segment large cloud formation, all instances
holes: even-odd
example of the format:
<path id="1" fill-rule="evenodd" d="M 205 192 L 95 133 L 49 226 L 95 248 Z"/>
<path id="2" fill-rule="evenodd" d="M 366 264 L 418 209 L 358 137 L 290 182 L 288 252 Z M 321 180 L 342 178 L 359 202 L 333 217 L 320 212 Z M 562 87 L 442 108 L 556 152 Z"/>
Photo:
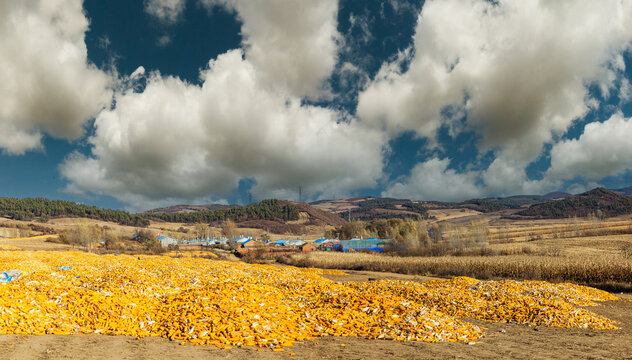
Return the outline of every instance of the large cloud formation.
<path id="1" fill-rule="evenodd" d="M 100 113 L 95 120 L 95 135 L 89 138 L 93 153 L 88 157 L 75 153 L 62 164 L 61 173 L 71 182 L 69 190 L 111 195 L 137 209 L 177 201 L 201 201 L 230 194 L 242 179 L 252 179 L 256 184 L 251 191 L 257 199 L 270 196 L 292 198 L 301 185 L 308 197 L 344 194 L 361 187 L 374 187 L 381 176 L 383 133 L 362 127 L 358 122 L 330 109 L 302 104 L 302 97 L 320 92 L 329 67 L 312 69 L 312 60 L 290 55 L 321 35 L 322 28 L 315 23 L 335 23 L 336 7 L 322 5 L 332 2 L 277 2 L 266 7 L 303 6 L 302 15 L 318 18 L 307 21 L 294 20 L 294 33 L 272 40 L 258 37 L 260 32 L 270 35 L 279 31 L 279 24 L 273 19 L 259 23 L 260 18 L 242 14 L 240 2 L 233 2 L 244 22 L 243 33 L 258 29 L 251 37 L 247 36 L 246 49 L 230 51 L 209 62 L 209 66 L 201 72 L 202 86 L 189 84 L 175 77 L 164 77 L 156 72 L 146 76 L 146 85 L 142 91 L 135 91 L 135 81 L 142 75 L 142 68 L 132 76 L 128 87 L 115 94 L 115 106 Z M 274 77 L 276 60 L 287 70 L 286 76 Z M 335 63 L 335 52 L 318 56 L 326 62 Z M 326 49 L 335 48 L 335 36 L 329 36 Z M 266 13 L 277 16 L 273 9 L 267 9 Z M 269 54 L 274 61 L 263 58 Z M 248 19 L 258 20 L 252 25 Z"/>
<path id="2" fill-rule="evenodd" d="M 83 12 L 81 0 L 24 0 L 24 1 L 0 1 L 0 78 L 0 148 L 11 154 L 23 154 L 27 151 L 41 148 L 41 140 L 44 132 L 58 138 L 75 139 L 83 135 L 84 123 L 110 102 L 111 93 L 108 89 L 109 79 L 107 75 L 88 63 L 84 35 L 89 25 Z"/>
<path id="3" fill-rule="evenodd" d="M 626 170 L 632 168 L 632 142 L 630 137 L 632 133 L 632 119 L 623 117 L 622 113 L 617 113 L 603 123 L 596 122 L 587 124 L 582 135 L 577 139 L 572 139 L 559 142 L 551 149 L 551 166 L 547 172 L 547 177 L 554 179 L 572 179 L 578 176 L 590 181 L 596 181 L 606 177 L 621 174 Z"/>
<path id="4" fill-rule="evenodd" d="M 482 189 L 476 185 L 478 173 L 470 171 L 471 172 L 458 173 L 454 170 L 448 169 L 449 163 L 449 159 L 433 158 L 424 162 L 418 164 L 412 169 L 410 177 L 415 181 L 401 182 L 395 182 L 384 192 L 383 196 L 398 198 L 410 198 L 412 193 L 416 198 L 425 199 L 430 199 L 446 201 L 452 201 L 480 197 L 482 194 Z"/>
<path id="5" fill-rule="evenodd" d="M 398 179 L 385 190 L 384 195 L 422 199 L 453 200 L 468 197 L 549 191 L 577 175 L 593 182 L 603 175 L 619 174 L 632 166 L 623 155 L 630 150 L 618 137 L 602 150 L 595 145 L 607 136 L 630 133 L 629 121 L 620 114 L 601 124 L 588 124 L 580 139 L 559 141 L 572 125 L 610 96 L 627 102 L 632 97 L 622 54 L 630 50 L 632 38 L 632 1 L 595 1 L 479 0 L 426 0 L 418 19 L 412 46 L 384 64 L 359 94 L 356 118 L 332 109 L 307 103 L 331 100 L 330 78 L 337 67 L 353 72 L 353 65 L 339 64 L 341 37 L 337 30 L 338 2 L 334 0 L 272 0 L 267 2 L 240 0 L 191 0 L 211 9 L 219 5 L 233 11 L 241 23 L 242 46 L 201 65 L 199 85 L 139 68 L 134 74 L 114 81 L 87 61 L 84 37 L 89 25 L 79 0 L 0 1 L 0 49 L 0 87 L 0 148 L 15 155 L 40 147 L 43 134 L 70 139 L 81 137 L 86 121 L 95 118 L 89 154 L 72 153 L 59 168 L 71 191 L 111 195 L 136 209 L 176 202 L 216 200 L 232 193 L 245 178 L 256 198 L 272 197 L 293 198 L 301 185 L 308 198 L 347 194 L 362 188 L 375 188 L 383 179 L 383 152 L 388 143 L 408 130 L 426 139 L 436 153 L 414 166 L 409 176 Z M 451 165 L 455 160 L 441 154 L 437 131 L 447 127 L 449 135 L 474 134 L 480 155 L 491 151 L 495 157 L 485 169 L 476 164 L 459 173 Z M 180 21 L 187 0 L 144 0 L 145 11 L 167 25 Z M 525 168 L 543 154 L 544 144 L 551 145 L 551 167 L 540 180 L 530 180 Z M 600 167 L 588 167 L 588 161 L 600 162 Z"/>
<path id="6" fill-rule="evenodd" d="M 589 86 L 595 85 L 606 98 L 626 69 L 621 55 L 630 48 L 632 37 L 632 1 L 603 1 L 596 7 L 594 1 L 480 0 L 442 0 L 426 2 L 419 17 L 413 47 L 393 61 L 384 65 L 375 79 L 359 96 L 358 114 L 363 122 L 387 132 L 393 137 L 405 131 L 414 131 L 418 136 L 434 139 L 439 128 L 446 125 L 452 135 L 471 130 L 480 137 L 479 151 L 483 153 L 493 149 L 498 157 L 486 172 L 481 172 L 480 177 L 489 187 L 482 192 L 499 194 L 524 189 L 531 190 L 544 189 L 549 181 L 528 182 L 524 168 L 542 153 L 543 145 L 554 141 L 554 137 L 563 135 L 570 126 L 599 103 L 589 93 Z M 409 196 L 424 196 L 416 184 L 414 171 L 409 180 Z M 398 182 L 399 193 L 405 193 L 405 182 Z"/>
<path id="7" fill-rule="evenodd" d="M 328 91 L 325 81 L 331 74 L 337 61 L 337 39 L 341 38 L 337 30 L 337 22 L 338 0 L 305 0 L 299 1 L 277 0 L 260 1 L 240 0 L 199 0 L 210 7 L 220 5 L 236 11 L 243 24 L 242 29 L 243 43 L 247 59 L 251 62 L 256 70 L 261 84 L 272 89 L 284 91 L 294 95 L 315 98 L 326 96 Z"/>

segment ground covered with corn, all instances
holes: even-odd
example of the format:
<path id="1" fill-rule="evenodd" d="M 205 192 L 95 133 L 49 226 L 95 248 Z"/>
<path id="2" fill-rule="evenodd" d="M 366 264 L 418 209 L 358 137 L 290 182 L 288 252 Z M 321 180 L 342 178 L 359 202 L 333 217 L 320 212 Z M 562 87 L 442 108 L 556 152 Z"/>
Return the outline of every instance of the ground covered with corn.
<path id="1" fill-rule="evenodd" d="M 598 305 L 594 302 L 623 303 L 606 292 L 570 284 L 551 284 L 543 282 L 483 281 L 463 277 L 419 283 L 410 281 L 387 280 L 339 283 L 322 277 L 323 270 L 268 266 L 190 258 L 173 258 L 157 256 L 100 256 L 75 252 L 32 252 L 0 251 L 2 270 L 22 270 L 21 277 L 0 285 L 0 334 L 38 335 L 53 334 L 101 334 L 167 338 L 183 344 L 211 344 L 230 351 L 242 346 L 252 349 L 268 348 L 290 354 L 296 348 L 287 348 L 302 339 L 304 344 L 332 341 L 326 335 L 403 341 L 478 343 L 481 337 L 494 335 L 497 326 L 522 327 L 570 327 L 597 334 L 623 326 L 616 321 L 589 311 L 583 307 Z M 349 338 L 350 348 L 359 340 Z"/>

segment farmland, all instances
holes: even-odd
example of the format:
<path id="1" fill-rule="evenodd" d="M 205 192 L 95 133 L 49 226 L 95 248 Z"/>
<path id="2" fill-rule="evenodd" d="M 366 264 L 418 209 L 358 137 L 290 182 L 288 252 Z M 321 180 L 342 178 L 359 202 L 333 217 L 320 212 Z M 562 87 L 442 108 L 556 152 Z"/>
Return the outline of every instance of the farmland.
<path id="1" fill-rule="evenodd" d="M 485 220 L 474 225 L 463 226 L 458 224 L 442 223 L 435 227 L 446 234 L 439 239 L 426 238 L 419 246 L 412 241 L 414 249 L 403 254 L 394 253 L 381 255 L 362 253 L 318 253 L 280 258 L 282 262 L 290 265 L 353 270 L 379 271 L 430 276 L 471 276 L 483 279 L 496 279 L 500 278 L 540 280 L 557 282 L 568 281 L 614 290 L 629 291 L 632 287 L 632 219 L 627 216 L 603 220 L 580 218 L 556 220 L 520 221 L 512 220 Z"/>
<path id="2" fill-rule="evenodd" d="M 80 334 L 125 335 L 139 338 L 164 337 L 178 344 L 206 344 L 228 350 L 241 346 L 291 354 L 294 345 L 330 336 L 388 340 L 406 342 L 484 342 L 486 323 L 510 323 L 524 326 L 590 329 L 597 332 L 618 331 L 621 322 L 597 314 L 586 308 L 621 301 L 609 293 L 570 284 L 552 284 L 544 282 L 482 281 L 466 277 L 420 283 L 400 280 L 382 280 L 374 282 L 338 282 L 325 279 L 321 275 L 345 276 L 339 272 L 307 268 L 278 267 L 190 258 L 174 259 L 162 256 L 104 256 L 75 252 L 40 252 L 0 251 L 0 261 L 6 266 L 23 270 L 23 275 L 16 280 L 0 286 L 0 333 L 26 335 L 59 335 L 76 336 Z M 478 319 L 477 324 L 460 318 Z"/>
<path id="3" fill-rule="evenodd" d="M 16 343 L 51 343 L 48 339 L 63 336 L 59 347 L 77 335 L 97 343 L 130 342 L 104 335 L 131 336 L 141 346 L 154 346 L 164 349 L 184 343 L 183 352 L 190 352 L 190 345 L 203 345 L 198 352 L 221 351 L 241 358 L 254 351 L 265 351 L 261 355 L 302 353 L 308 357 L 308 350 L 322 343 L 332 355 L 362 345 L 398 348 L 398 343 L 422 344 L 429 342 L 450 342 L 484 344 L 498 326 L 518 331 L 531 328 L 556 327 L 581 329 L 601 338 L 611 332 L 618 336 L 628 327 L 617 312 L 612 319 L 594 312 L 604 307 L 624 307 L 628 304 L 605 292 L 569 284 L 552 284 L 545 282 L 481 281 L 466 277 L 420 283 L 402 278 L 365 282 L 329 281 L 322 276 L 345 279 L 339 271 L 308 268 L 280 267 L 191 258 L 174 259 L 164 256 L 96 255 L 72 251 L 56 252 L 0 251 L 0 263 L 25 272 L 17 281 L 0 286 L 0 334 L 0 342 L 7 344 L 6 352 Z M 169 339 L 167 343 L 152 339 L 157 337 Z M 42 339 L 30 335 L 45 335 Z M 56 346 L 46 345 L 47 351 Z M 343 254 L 357 256 L 366 254 Z"/>
<path id="4" fill-rule="evenodd" d="M 484 250 L 485 256 L 472 256 L 466 246 L 456 255 L 430 257 L 321 252 L 282 258 L 283 262 L 297 266 L 247 264 L 236 261 L 223 261 L 207 252 L 168 252 L 161 256 L 137 255 L 98 255 L 76 251 L 69 245 L 45 242 L 51 235 L 40 235 L 24 222 L 12 221 L 17 227 L 3 227 L 5 237 L 18 237 L 0 241 L 0 263 L 25 271 L 23 276 L 10 286 L 0 286 L 3 302 L 0 306 L 1 358 L 24 358 L 25 349 L 38 349 L 53 358 L 92 358 L 75 348 L 114 349 L 111 358 L 165 357 L 175 353 L 190 357 L 277 358 L 294 354 L 301 358 L 373 357 L 391 353 L 390 357 L 451 357 L 492 357 L 502 354 L 516 358 L 532 358 L 531 348 L 541 345 L 548 357 L 580 356 L 587 351 L 607 358 L 620 357 L 632 351 L 627 345 L 614 350 L 608 343 L 631 343 L 632 306 L 629 300 L 631 261 L 624 250 L 632 241 L 629 216 L 608 219 L 584 218 L 522 221 L 490 218 L 488 214 L 470 214 L 478 225 L 462 225 L 453 215 L 427 224 L 428 228 L 436 225 L 447 231 L 444 241 L 457 249 L 468 236 L 485 234 L 485 242 L 473 245 Z M 76 219 L 52 219 L 46 226 L 64 231 L 85 223 L 133 235 L 135 228 L 117 224 Z M 188 227 L 194 232 L 194 225 L 155 223 L 149 229 Z M 617 300 L 611 295 L 572 284 L 585 284 L 612 291 Z M 363 309 L 375 309 L 378 304 L 384 311 L 368 314 Z M 342 269 L 346 276 L 335 270 L 319 270 L 314 268 Z M 508 280 L 544 280 L 545 282 L 525 282 Z M 426 319 L 431 329 L 419 327 Z"/>
<path id="5" fill-rule="evenodd" d="M 484 279 L 496 278 L 529 279 L 552 281 L 571 281 L 601 287 L 628 290 L 632 283 L 632 262 L 624 259 L 618 260 L 599 257 L 588 259 L 522 255 L 497 256 L 447 257 L 406 257 L 353 253 L 315 253 L 307 255 L 303 254 L 294 255 L 283 261 L 291 265 L 317 267 L 332 269 L 378 271 L 443 277 L 448 276 L 469 275 Z"/>

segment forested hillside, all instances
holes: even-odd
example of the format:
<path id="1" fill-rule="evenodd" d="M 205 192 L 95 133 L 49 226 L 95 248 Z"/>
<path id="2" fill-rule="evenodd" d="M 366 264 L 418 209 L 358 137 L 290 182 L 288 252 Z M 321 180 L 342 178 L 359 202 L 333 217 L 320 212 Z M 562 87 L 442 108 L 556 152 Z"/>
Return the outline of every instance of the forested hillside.
<path id="1" fill-rule="evenodd" d="M 247 206 L 216 210 L 207 211 L 168 213 L 145 213 L 143 216 L 150 219 L 157 219 L 169 222 L 208 223 L 230 220 L 237 222 L 251 220 L 277 220 L 290 221 L 299 219 L 299 211 L 295 205 L 289 203 L 281 204 L 278 200 L 272 199 L 270 200 L 264 200 L 259 203 L 252 204 Z"/>
<path id="2" fill-rule="evenodd" d="M 600 216 L 608 217 L 629 214 L 632 212 L 632 198 L 627 196 L 621 195 L 604 188 L 597 188 L 585 193 L 573 196 L 560 200 L 556 200 L 534 205 L 520 212 L 516 213 L 516 215 L 533 218 L 553 218 L 584 217 L 593 214 Z"/>
<path id="3" fill-rule="evenodd" d="M 75 217 L 83 217 L 107 221 L 113 221 L 124 225 L 139 226 L 147 226 L 149 221 L 138 215 L 133 214 L 120 210 L 105 209 L 94 206 L 90 206 L 69 201 L 55 200 L 50 200 L 43 198 L 26 198 L 22 199 L 10 198 L 0 198 L 0 216 L 5 216 L 17 220 L 31 220 L 37 218 L 45 220 L 52 217 L 60 217 L 64 216 Z"/>
<path id="4" fill-rule="evenodd" d="M 405 219 L 416 219 L 428 217 L 427 208 L 419 202 L 415 202 L 408 200 L 388 198 L 357 197 L 348 199 L 334 200 L 330 200 L 313 202 L 311 205 L 319 209 L 336 214 L 342 218 L 347 219 L 368 221 L 376 219 L 390 219 L 394 218 Z"/>

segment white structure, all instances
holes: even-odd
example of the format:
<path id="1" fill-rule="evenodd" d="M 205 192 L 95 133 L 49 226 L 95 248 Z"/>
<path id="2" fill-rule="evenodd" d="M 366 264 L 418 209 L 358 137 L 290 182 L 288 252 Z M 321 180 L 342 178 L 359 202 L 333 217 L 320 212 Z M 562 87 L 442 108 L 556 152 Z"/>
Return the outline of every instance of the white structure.
<path id="1" fill-rule="evenodd" d="M 156 239 L 160 242 L 162 246 L 166 248 L 167 247 L 170 245 L 177 245 L 178 243 L 179 242 L 175 239 L 167 236 L 160 236 Z"/>

